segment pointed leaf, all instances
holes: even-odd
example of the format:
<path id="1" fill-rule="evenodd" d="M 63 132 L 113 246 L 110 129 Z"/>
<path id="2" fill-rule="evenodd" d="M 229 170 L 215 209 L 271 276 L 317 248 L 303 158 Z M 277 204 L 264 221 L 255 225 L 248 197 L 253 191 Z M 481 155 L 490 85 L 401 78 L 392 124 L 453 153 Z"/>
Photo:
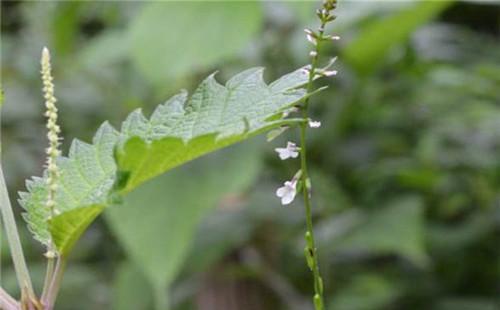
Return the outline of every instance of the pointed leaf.
<path id="1" fill-rule="evenodd" d="M 157 108 L 148 120 L 139 109 L 131 113 L 122 125 L 121 133 L 117 131 L 106 122 L 102 125 L 93 139 L 93 144 L 89 144 L 76 140 L 72 144 L 68 157 L 62 157 L 57 160 L 60 170 L 60 185 L 55 195 L 57 209 L 62 214 L 56 218 L 49 231 L 48 210 L 44 207 L 47 199 L 46 178 L 34 178 L 26 183 L 28 193 L 20 193 L 19 202 L 26 211 L 24 217 L 36 239 L 48 245 L 52 238 L 51 233 L 57 233 L 57 249 L 66 253 L 79 235 L 77 219 L 88 220 L 93 212 L 86 214 L 83 210 L 64 215 L 71 210 L 112 204 L 116 197 L 127 193 L 142 183 L 171 169 L 198 157 L 293 121 L 283 119 L 283 110 L 295 104 L 306 96 L 305 90 L 298 88 L 307 82 L 307 72 L 301 68 L 268 85 L 263 81 L 263 68 L 253 68 L 240 73 L 228 81 L 225 86 L 218 83 L 213 75 L 209 76 L 188 99 L 187 92 L 181 92 Z M 63 237 L 62 232 L 72 235 Z M 95 208 L 96 213 L 102 209 Z M 82 227 L 89 224 L 83 222 Z"/>

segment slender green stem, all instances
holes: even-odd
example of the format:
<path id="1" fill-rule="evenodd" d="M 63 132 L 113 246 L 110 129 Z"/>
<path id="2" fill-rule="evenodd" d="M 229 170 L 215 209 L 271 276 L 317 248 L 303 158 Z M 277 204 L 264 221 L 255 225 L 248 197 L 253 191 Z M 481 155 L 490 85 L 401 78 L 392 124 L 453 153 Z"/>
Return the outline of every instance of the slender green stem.
<path id="1" fill-rule="evenodd" d="M 25 259 L 12 209 L 11 203 L 8 194 L 2 167 L 0 166 L 0 208 L 7 237 L 16 274 L 21 291 L 27 293 L 30 299 L 35 299 L 35 295 L 33 289 L 31 280 Z"/>
<path id="2" fill-rule="evenodd" d="M 23 251 L 18 231 L 9 196 L 1 162 L 0 163 L 0 211 L 3 221 L 11 254 L 19 286 L 22 293 L 22 299 L 36 300 L 36 297 L 34 293 L 30 276 Z M 3 92 L 2 90 L 0 101 L 0 113 L 3 102 Z M 2 146 L 0 141 L 0 158 L 1 160 Z M 0 136 L 1 134 L 1 121 L 0 123 Z M 0 114 L 0 121 L 1 119 L 1 112 Z M 23 296 L 27 294 L 29 296 Z"/>
<path id="3" fill-rule="evenodd" d="M 55 265 L 55 257 L 48 257 L 47 260 L 47 264 L 46 271 L 41 299 L 41 300 L 45 300 L 47 297 L 54 273 Z"/>
<path id="4" fill-rule="evenodd" d="M 302 191 L 304 202 L 306 217 L 306 239 L 307 245 L 305 250 L 305 254 L 310 268 L 313 274 L 314 282 L 314 304 L 316 310 L 324 310 L 323 291 L 323 285 L 319 267 L 317 251 L 315 244 L 312 215 L 311 194 L 311 183 L 308 172 L 307 161 L 307 154 L 306 135 L 308 123 L 304 122 L 300 125 L 301 165 L 301 169 Z M 315 46 L 315 52 L 312 57 L 312 61 L 309 73 L 309 77 L 307 87 L 307 92 L 309 93 L 313 91 L 313 83 L 320 53 L 320 46 L 321 42 L 319 40 Z M 301 107 L 303 118 L 309 120 L 308 113 L 309 97 L 307 97 Z M 325 25 L 325 22 L 322 22 L 319 33 L 319 37 L 322 37 Z"/>

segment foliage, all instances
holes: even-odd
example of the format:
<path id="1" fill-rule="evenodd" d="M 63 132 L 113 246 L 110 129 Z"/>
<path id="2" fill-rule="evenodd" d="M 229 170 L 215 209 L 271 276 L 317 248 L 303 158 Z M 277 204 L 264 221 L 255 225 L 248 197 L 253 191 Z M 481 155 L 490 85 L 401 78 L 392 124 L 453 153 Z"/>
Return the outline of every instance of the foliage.
<path id="1" fill-rule="evenodd" d="M 303 70 L 299 69 L 277 80 L 268 86 L 264 82 L 262 77 L 263 69 L 257 68 L 245 71 L 235 76 L 224 86 L 217 83 L 213 75 L 207 78 L 197 89 L 188 101 L 186 92 L 180 93 L 155 109 L 150 119 L 146 119 L 139 109 L 131 113 L 118 132 L 107 123 L 103 124 L 94 137 L 92 145 L 76 140 L 72 143 L 68 156 L 58 159 L 61 187 L 56 193 L 55 199 L 61 213 L 48 222 L 49 215 L 44 203 L 47 199 L 46 178 L 35 178 L 27 183 L 28 193 L 20 193 L 21 198 L 20 203 L 27 211 L 25 218 L 36 239 L 47 245 L 53 242 L 62 255 L 67 255 L 80 235 L 104 207 L 112 203 L 115 195 L 124 194 L 146 181 L 173 168 L 202 155 L 253 136 L 260 132 L 291 123 L 282 119 L 285 110 L 305 97 L 305 92 L 297 88 L 305 83 L 306 77 Z"/>
<path id="2" fill-rule="evenodd" d="M 311 117 L 322 121 L 322 127 L 312 134 L 309 146 L 317 207 L 314 215 L 321 241 L 319 247 L 329 309 L 495 309 L 498 297 L 498 200 L 499 177 L 498 162 L 498 109 L 500 81 L 497 4 L 459 1 L 447 5 L 408 29 L 395 16 L 410 16 L 423 2 L 400 2 L 340 1 L 337 21 L 341 36 L 338 63 L 343 73 L 329 89 L 317 95 Z M 165 70 L 168 81 L 152 84 L 138 69 L 128 44 L 132 24 L 146 5 L 139 2 L 96 2 L 78 6 L 73 2 L 43 3 L 29 2 L 8 6 L 2 1 L 2 88 L 6 91 L 3 109 L 3 162 L 12 197 L 23 188 L 23 179 L 38 173 L 45 146 L 39 79 L 37 72 L 39 52 L 44 43 L 65 42 L 64 50 L 55 49 L 55 71 L 63 131 L 70 137 L 83 137 L 88 142 L 101 122 L 107 118 L 116 127 L 134 108 L 141 107 L 149 113 L 160 102 L 181 88 L 194 89 L 197 82 L 218 67 L 223 80 L 257 63 L 265 65 L 269 77 L 276 78 L 307 62 L 302 29 L 310 24 L 312 4 L 302 4 L 264 3 L 261 8 L 261 25 L 240 50 L 176 76 Z M 200 223 L 176 211 L 196 209 L 194 201 L 180 201 L 175 192 L 163 191 L 157 200 L 166 202 L 150 211 L 170 213 L 180 227 L 184 221 L 196 232 L 178 238 L 190 246 L 172 269 L 169 291 L 163 290 L 173 310 L 206 309 L 209 296 L 223 304 L 218 309 L 231 309 L 225 301 L 241 301 L 239 310 L 260 301 L 258 309 L 303 309 L 301 302 L 310 296 L 309 275 L 303 268 L 303 213 L 299 204 L 282 209 L 271 191 L 296 170 L 278 161 L 271 148 L 296 137 L 287 132 L 260 151 L 260 163 L 252 173 L 258 176 L 247 186 L 221 193 L 217 202 L 199 208 Z M 126 197 L 123 205 L 107 209 L 74 249 L 57 309 L 134 309 L 135 293 L 139 294 L 143 304 L 155 305 L 154 294 L 141 294 L 141 289 L 154 290 L 144 270 L 136 262 L 131 247 L 113 222 L 111 213 L 133 209 Z M 124 223 L 136 223 L 136 230 L 164 236 L 168 225 L 134 222 L 135 213 L 131 211 Z M 40 257 L 39 245 L 29 246 L 29 234 L 21 231 L 36 280 L 43 274 L 36 264 Z M 140 192 L 170 176 L 185 175 L 204 192 L 187 165 L 140 186 Z M 393 38 L 389 44 L 381 36 L 369 42 L 361 37 L 381 23 L 392 21 L 384 35 Z M 16 292 L 5 250 L 2 281 L 9 291 Z M 358 61 L 368 68 L 347 61 L 348 50 L 362 55 Z M 192 162 L 207 170 L 218 159 Z M 179 50 L 187 51 L 200 45 L 179 43 Z M 404 36 L 392 37 L 392 30 L 406 28 Z M 77 26 L 66 28 L 67 34 L 61 34 L 62 22 Z M 198 27 L 199 34 L 212 27 L 208 23 Z M 130 278 L 139 283 L 139 289 L 130 288 Z M 172 23 L 162 31 L 178 30 Z M 202 10 L 191 14 L 201 21 Z M 169 253 L 166 243 L 158 252 Z M 350 45 L 362 40 L 355 51 Z M 166 266 L 157 265 L 160 274 Z M 201 195 L 196 207 L 204 201 Z M 148 209 L 138 204 L 137 210 Z"/>
<path id="3" fill-rule="evenodd" d="M 164 292 L 173 281 L 188 252 L 191 239 L 201 219 L 206 212 L 214 207 L 224 194 L 243 190 L 255 181 L 258 172 L 260 147 L 254 143 L 247 143 L 210 157 L 199 160 L 179 169 L 170 172 L 140 187 L 126 196 L 123 204 L 110 209 L 107 216 L 111 226 L 131 259 L 147 277 L 154 288 L 158 302 L 164 304 Z M 149 230 L 136 223 L 140 217 L 140 222 L 147 223 Z M 166 201 L 158 198 L 162 196 L 170 198 Z"/>
<path id="4" fill-rule="evenodd" d="M 261 26 L 262 12 L 260 5 L 256 2 L 235 3 L 219 2 L 214 3 L 194 2 L 173 2 L 166 5 L 162 3 L 152 3 L 145 5 L 132 24 L 129 36 L 129 42 L 132 60 L 142 74 L 153 82 L 160 84 L 173 78 L 183 76 L 199 68 L 207 67 L 234 56 L 248 45 L 249 40 L 253 39 Z M 198 31 L 200 25 L 211 25 L 204 31 Z"/>
<path id="5" fill-rule="evenodd" d="M 344 50 L 344 57 L 355 69 L 365 74 L 371 72 L 383 58 L 394 44 L 397 44 L 404 40 L 422 24 L 434 17 L 451 4 L 453 1 L 428 1 L 422 2 L 408 10 L 404 10 L 384 19 L 374 23 L 358 36 L 355 41 L 351 42 L 348 47 Z"/>

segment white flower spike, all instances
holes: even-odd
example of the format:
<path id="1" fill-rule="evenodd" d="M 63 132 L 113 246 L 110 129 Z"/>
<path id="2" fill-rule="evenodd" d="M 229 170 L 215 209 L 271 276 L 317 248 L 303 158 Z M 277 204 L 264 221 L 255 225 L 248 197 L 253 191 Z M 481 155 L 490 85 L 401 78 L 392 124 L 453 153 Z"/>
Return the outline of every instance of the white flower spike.
<path id="1" fill-rule="evenodd" d="M 61 153 L 59 149 L 60 143 L 60 139 L 59 135 L 61 131 L 60 127 L 57 125 L 58 115 L 58 110 L 55 104 L 57 100 L 54 95 L 54 89 L 53 78 L 51 72 L 50 54 L 48 49 L 44 47 L 42 52 L 41 63 L 41 71 L 46 109 L 45 115 L 47 118 L 47 124 L 46 126 L 48 131 L 47 135 L 49 142 L 49 146 L 46 150 L 47 156 L 47 182 L 48 188 L 46 205 L 50 212 L 50 218 L 57 214 L 55 197 L 58 185 L 60 171 L 57 165 L 57 158 Z"/>
<path id="2" fill-rule="evenodd" d="M 284 186 L 277 189 L 276 194 L 281 200 L 282 205 L 287 205 L 291 203 L 294 199 L 296 195 L 297 190 L 296 189 L 297 181 L 295 180 L 291 180 L 293 181 L 285 181 Z"/>
<path id="3" fill-rule="evenodd" d="M 299 154 L 300 148 L 296 146 L 296 144 L 292 142 L 288 142 L 286 148 L 275 148 L 275 150 L 278 154 L 281 160 L 285 160 L 289 158 L 297 158 Z"/>
<path id="4" fill-rule="evenodd" d="M 321 122 L 319 121 L 314 121 L 310 119 L 309 119 L 308 123 L 310 128 L 319 128 L 321 126 Z"/>

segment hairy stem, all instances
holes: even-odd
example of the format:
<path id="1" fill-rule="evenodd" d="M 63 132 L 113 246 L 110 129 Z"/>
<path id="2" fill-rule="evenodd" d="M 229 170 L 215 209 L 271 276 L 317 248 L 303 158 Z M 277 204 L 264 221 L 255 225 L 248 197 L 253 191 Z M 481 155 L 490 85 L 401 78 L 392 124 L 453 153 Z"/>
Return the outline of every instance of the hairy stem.
<path id="1" fill-rule="evenodd" d="M 308 172 L 307 161 L 307 154 L 306 135 L 308 123 L 304 121 L 300 126 L 300 140 L 301 150 L 300 154 L 301 158 L 301 169 L 302 191 L 304 202 L 306 217 L 306 244 L 305 254 L 308 261 L 308 265 L 312 272 L 314 280 L 314 304 L 316 310 L 324 310 L 323 291 L 323 285 L 319 267 L 317 251 L 315 244 L 312 215 L 311 194 L 311 183 Z M 310 93 L 313 91 L 313 83 L 320 53 L 320 41 L 315 46 L 315 52 L 312 60 L 307 87 L 307 92 Z M 306 121 L 309 119 L 308 113 L 309 97 L 307 97 L 301 107 L 303 117 Z M 325 22 L 322 22 L 318 36 L 322 37 L 325 25 Z"/>

